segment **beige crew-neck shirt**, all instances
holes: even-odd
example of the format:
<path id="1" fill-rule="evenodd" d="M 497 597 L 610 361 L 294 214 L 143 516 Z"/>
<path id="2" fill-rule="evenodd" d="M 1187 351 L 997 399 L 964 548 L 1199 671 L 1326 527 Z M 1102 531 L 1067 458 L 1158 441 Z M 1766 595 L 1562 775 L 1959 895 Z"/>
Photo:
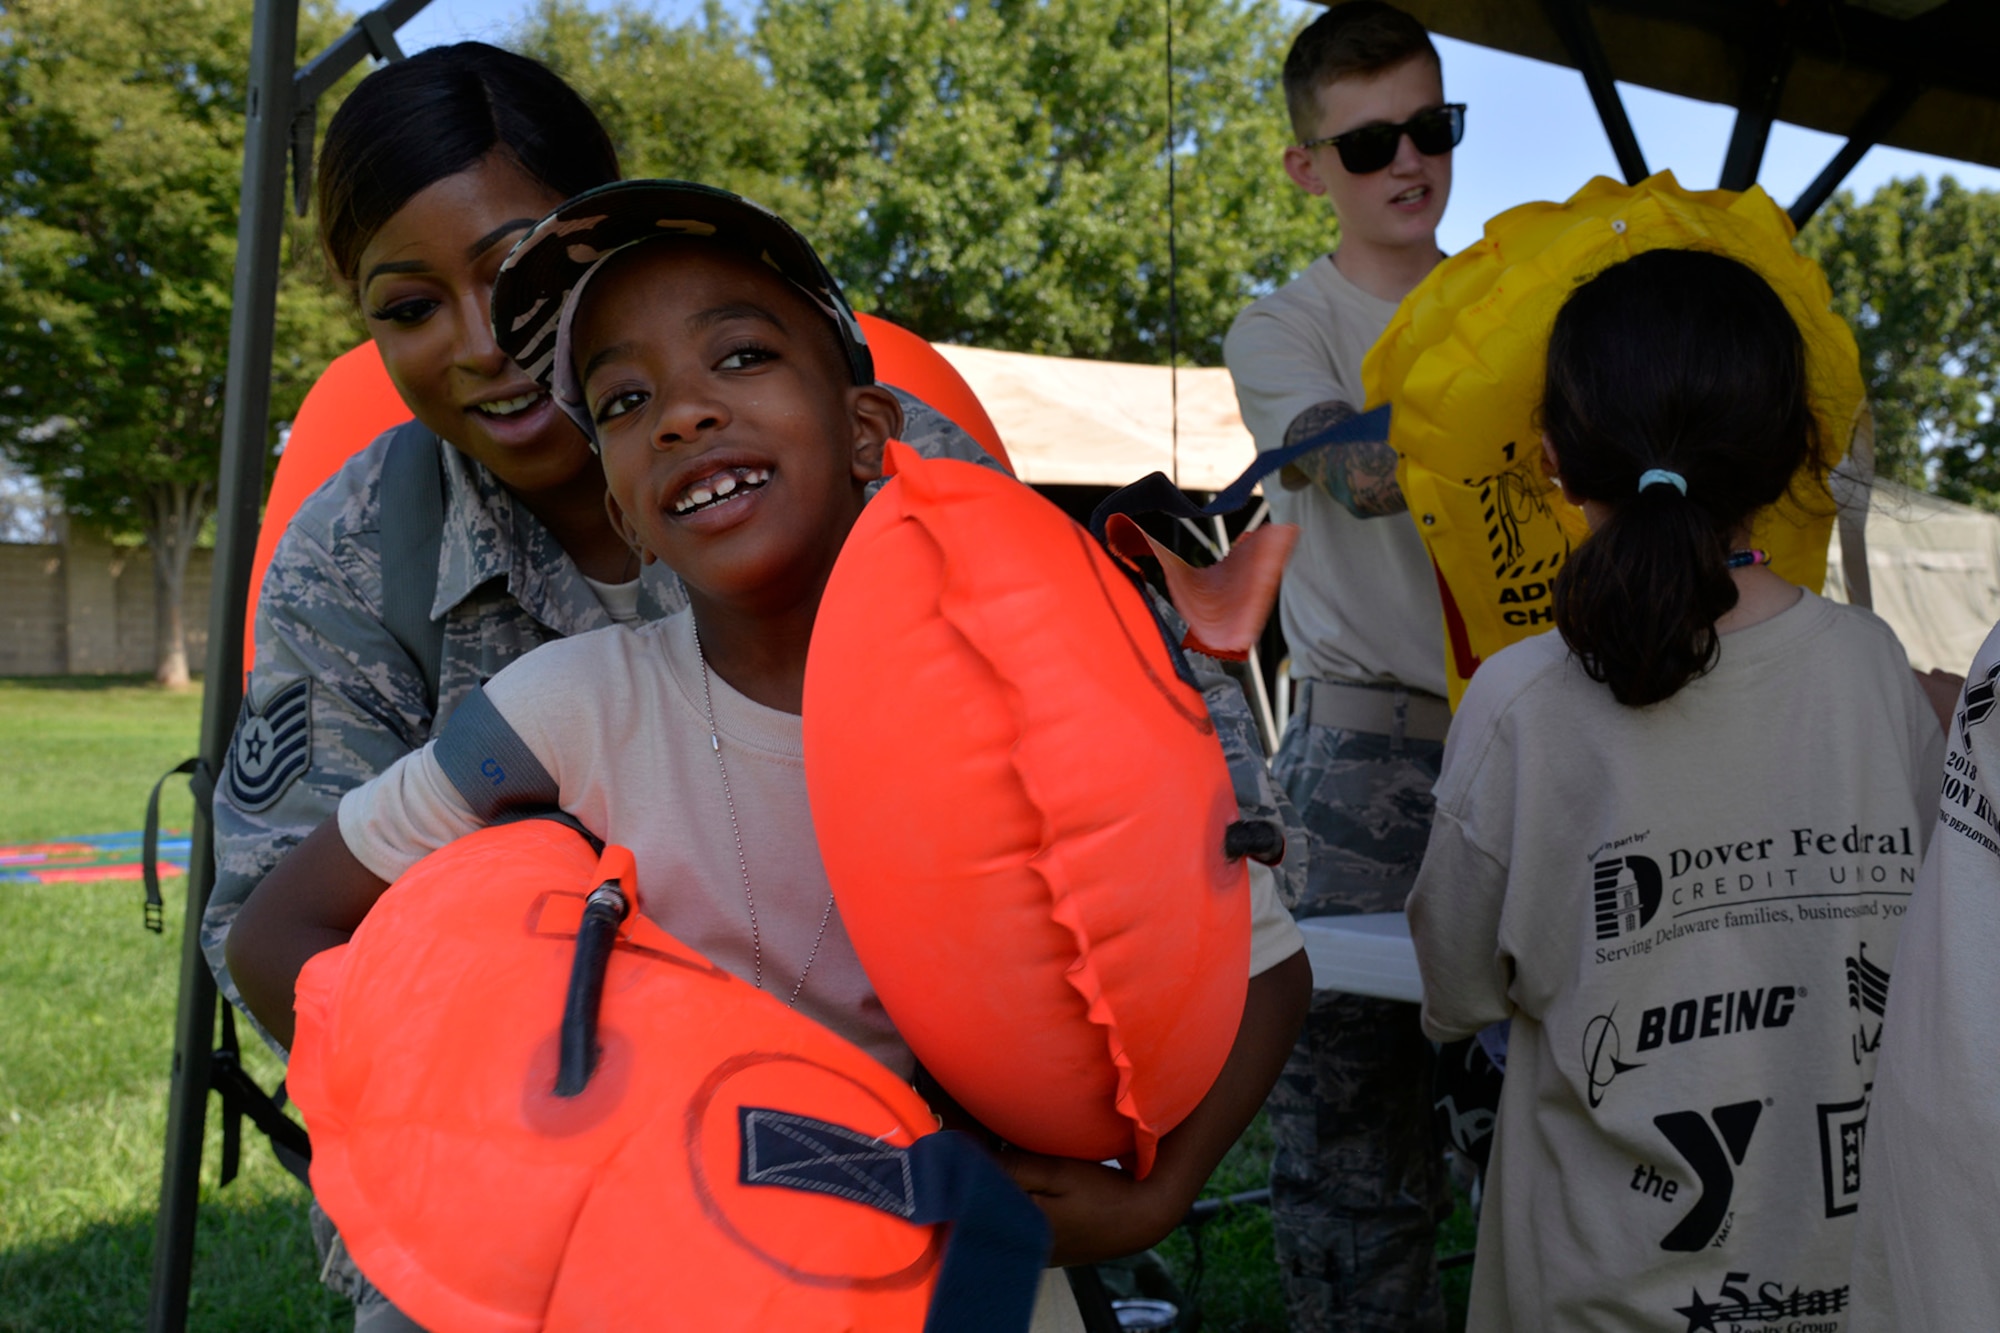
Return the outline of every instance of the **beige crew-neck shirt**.
<path id="1" fill-rule="evenodd" d="M 1432 565 L 1408 513 L 1400 512 L 1367 519 L 1353 515 L 1315 483 L 1292 491 L 1274 478 L 1264 486 L 1274 519 L 1299 526 L 1299 543 L 1287 567 L 1280 595 L 1281 619 L 1296 678 L 1398 683 L 1442 696 L 1447 692 L 1441 606 Z M 1306 409 L 1333 400 L 1364 410 L 1362 363 L 1398 306 L 1364 291 L 1341 274 L 1330 256 L 1321 256 L 1295 280 L 1249 306 L 1235 319 L 1223 346 L 1242 415 L 1260 453 L 1281 448 L 1290 424 Z"/>
<path id="2" fill-rule="evenodd" d="M 1942 735 L 1892 632 L 1871 614 L 1808 594 L 1781 615 L 1722 638 L 1718 665 L 1660 705 L 1627 709 L 1587 676 L 1555 632 L 1512 645 L 1481 667 L 1454 719 L 1437 788 L 1438 814 L 1408 912 L 1424 983 L 1424 1028 L 1443 1041 L 1512 1019 L 1507 1067 L 1482 1208 L 1468 1329 L 1481 1331 L 1783 1329 L 1836 1333 L 1845 1327 L 1855 1210 L 1868 1208 L 1859 1161 L 1898 934 L 1936 814 Z"/>
<path id="3" fill-rule="evenodd" d="M 584 581 L 615 624 L 629 626 L 639 624 L 642 619 L 639 605 L 640 581 L 637 577 L 627 581 L 610 583 L 597 580 L 585 575 Z"/>
<path id="4" fill-rule="evenodd" d="M 907 1078 L 914 1064 L 861 968 L 837 912 L 825 914 L 832 895 L 817 849 L 806 793 L 800 718 L 755 703 L 712 674 L 709 683 L 735 810 L 725 796 L 707 725 L 691 615 L 685 613 L 637 627 L 615 627 L 552 642 L 509 665 L 483 687 L 491 701 L 556 781 L 562 807 L 599 836 L 632 849 L 639 871 L 639 909 L 669 933 L 741 979 L 753 980 L 761 963 L 764 989 L 786 999 L 811 961 L 796 1007 Z M 344 797 L 339 825 L 350 850 L 371 872 L 391 881 L 428 853 L 482 826 L 425 746 Z M 749 901 L 754 897 L 758 930 L 754 946 L 749 925 Z M 740 828 L 744 863 L 738 864 L 734 832 Z"/>

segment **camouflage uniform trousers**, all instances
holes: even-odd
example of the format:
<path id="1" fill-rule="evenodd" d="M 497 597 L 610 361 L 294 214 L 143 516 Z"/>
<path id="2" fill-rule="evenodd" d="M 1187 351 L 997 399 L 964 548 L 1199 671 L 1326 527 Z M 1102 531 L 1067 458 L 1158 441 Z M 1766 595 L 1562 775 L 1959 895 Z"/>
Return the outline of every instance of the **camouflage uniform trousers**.
<path id="1" fill-rule="evenodd" d="M 1450 1212 L 1448 1184 L 1431 1110 L 1432 1048 L 1421 1032 L 1416 1005 L 1318 990 L 1302 1033 L 1266 1106 L 1276 1145 L 1271 1177 L 1275 1244 L 1293 1333 L 1442 1333 L 1445 1316 L 1434 1256 L 1437 1224 Z M 1428 840 L 1442 744 L 1310 725 L 1302 712 L 1290 725 L 1271 768 L 1304 822 L 1308 840 L 1307 885 L 1293 910 L 1297 917 L 1402 910 Z"/>
<path id="2" fill-rule="evenodd" d="M 323 1285 L 354 1302 L 354 1333 L 424 1333 L 422 1327 L 399 1310 L 359 1271 L 332 1221 L 314 1198 L 308 1205 L 308 1221 L 321 1264 L 320 1278 Z"/>

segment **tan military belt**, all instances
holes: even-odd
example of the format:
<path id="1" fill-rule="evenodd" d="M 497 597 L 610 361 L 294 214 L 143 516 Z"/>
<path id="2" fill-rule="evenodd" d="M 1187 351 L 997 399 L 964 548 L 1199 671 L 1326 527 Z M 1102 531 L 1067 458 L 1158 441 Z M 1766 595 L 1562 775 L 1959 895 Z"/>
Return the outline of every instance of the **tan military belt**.
<path id="1" fill-rule="evenodd" d="M 1447 702 L 1441 697 L 1396 686 L 1363 686 L 1315 679 L 1302 682 L 1307 695 L 1306 707 L 1311 725 L 1388 736 L 1397 741 L 1404 739 L 1438 742 L 1445 740 L 1451 716 Z"/>

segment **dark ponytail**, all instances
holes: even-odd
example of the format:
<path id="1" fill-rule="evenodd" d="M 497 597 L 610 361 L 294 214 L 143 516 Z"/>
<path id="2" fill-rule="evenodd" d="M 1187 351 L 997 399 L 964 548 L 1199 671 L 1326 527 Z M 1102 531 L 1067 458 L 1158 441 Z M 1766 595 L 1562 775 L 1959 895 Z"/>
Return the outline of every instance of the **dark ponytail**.
<path id="1" fill-rule="evenodd" d="M 1542 419 L 1563 484 L 1574 495 L 1605 504 L 1610 516 L 1573 552 L 1555 584 L 1555 625 L 1592 679 L 1606 683 L 1619 703 L 1636 707 L 1667 699 L 1714 664 L 1719 648 L 1715 624 L 1738 600 L 1727 561 L 1733 540 L 1757 512 L 1784 497 L 1805 462 L 1820 460 L 1820 444 L 1809 402 L 1806 352 L 1799 330 L 1778 295 L 1754 270 L 1725 256 L 1689 250 L 1655 250 L 1606 269 L 1575 290 L 1558 315 L 1550 341 Z M 1656 468 L 1685 480 L 1686 495 L 1668 480 L 1639 481 Z"/>
<path id="2" fill-rule="evenodd" d="M 378 230 L 415 195 L 436 182 L 469 169 L 495 151 L 506 153 L 525 173 L 564 199 L 620 178 L 616 152 L 603 127 L 581 98 L 558 76 L 536 61 L 483 43 L 467 42 L 426 50 L 369 74 L 348 96 L 330 121 L 320 158 L 315 190 L 322 246 L 334 271 L 348 284 L 354 283 L 363 249 Z"/>

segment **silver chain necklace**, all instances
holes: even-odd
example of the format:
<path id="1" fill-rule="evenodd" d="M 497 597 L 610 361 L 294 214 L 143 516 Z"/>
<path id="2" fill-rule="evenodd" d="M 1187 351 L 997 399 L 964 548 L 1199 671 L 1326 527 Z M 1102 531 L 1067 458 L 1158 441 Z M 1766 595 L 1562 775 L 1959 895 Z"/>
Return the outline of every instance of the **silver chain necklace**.
<path id="1" fill-rule="evenodd" d="M 760 929 L 741 831 L 721 747 L 712 701 L 709 667 L 699 637 L 699 632 L 691 617 L 690 624 L 702 676 L 705 716 L 729 816 L 749 919 L 753 950 L 753 985 L 763 991 Z M 835 903 L 830 891 L 813 944 L 790 997 L 786 1002 L 789 1007 L 795 1007 L 827 930 Z"/>

